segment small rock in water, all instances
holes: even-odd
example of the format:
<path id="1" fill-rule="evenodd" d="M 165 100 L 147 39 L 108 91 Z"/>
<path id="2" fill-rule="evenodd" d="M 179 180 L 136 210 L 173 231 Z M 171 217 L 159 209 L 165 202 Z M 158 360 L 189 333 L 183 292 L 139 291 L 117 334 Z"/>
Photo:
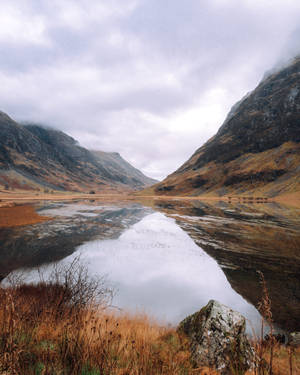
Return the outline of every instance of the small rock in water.
<path id="1" fill-rule="evenodd" d="M 290 333 L 288 337 L 288 345 L 295 347 L 299 347 L 300 345 L 300 332 L 292 332 L 294 333 Z"/>
<path id="2" fill-rule="evenodd" d="M 223 375 L 230 375 L 233 373 L 244 374 L 251 366 L 253 362 L 254 352 L 245 334 L 245 330 L 246 322 L 244 317 L 239 313 L 216 301 L 212 300 L 198 312 L 184 319 L 178 326 L 178 331 L 186 334 L 190 340 L 192 360 L 197 367 L 204 366 L 214 367 Z"/>

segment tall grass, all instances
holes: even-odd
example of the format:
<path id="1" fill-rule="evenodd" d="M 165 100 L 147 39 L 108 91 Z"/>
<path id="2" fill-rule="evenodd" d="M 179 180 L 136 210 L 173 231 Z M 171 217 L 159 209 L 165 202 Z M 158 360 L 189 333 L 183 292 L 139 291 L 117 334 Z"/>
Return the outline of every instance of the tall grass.
<path id="1" fill-rule="evenodd" d="M 260 337 L 258 337 L 254 334 L 253 346 L 255 351 L 254 368 L 252 373 L 255 375 L 296 375 L 300 374 L 300 351 L 287 345 L 282 345 L 281 341 L 282 337 L 279 335 L 274 334 L 274 327 L 271 307 L 271 303 L 266 282 L 262 272 L 258 271 L 262 292 L 261 300 L 258 306 L 258 309 L 262 316 L 261 324 Z M 268 325 L 269 333 L 265 335 L 265 325 Z"/>
<path id="2" fill-rule="evenodd" d="M 174 329 L 163 327 L 143 315 L 132 317 L 126 314 L 108 312 L 107 305 L 112 291 L 105 288 L 101 281 L 89 280 L 85 270 L 74 263 L 67 267 L 63 273 L 56 269 L 49 281 L 31 285 L 19 285 L 0 289 L 0 374 L 79 374 L 84 375 L 167 374 L 188 374 L 192 369 L 189 359 L 190 355 L 186 339 L 178 335 Z"/>
<path id="3" fill-rule="evenodd" d="M 218 374 L 213 369 L 203 368 L 193 368 L 190 357 L 189 343 L 187 338 L 177 333 L 175 329 L 159 325 L 144 315 L 131 316 L 125 313 L 113 312 L 107 309 L 111 295 L 111 290 L 107 289 L 102 279 L 98 280 L 89 279 L 86 270 L 75 262 L 63 269 L 55 269 L 48 281 L 42 281 L 35 285 L 16 285 L 0 288 L 0 374 L 13 375 L 63 375 L 67 374 L 92 375 L 158 375 Z M 273 346 L 272 371 L 273 375 L 288 375 L 292 365 L 292 375 L 300 374 L 300 353 L 296 349 L 293 356 L 288 354 L 288 349 L 274 342 Z M 269 374 L 270 351 L 265 348 L 265 340 L 256 341 L 257 356 L 261 352 L 260 363 L 266 363 L 259 374 Z M 258 374 L 257 368 L 246 374 Z"/>

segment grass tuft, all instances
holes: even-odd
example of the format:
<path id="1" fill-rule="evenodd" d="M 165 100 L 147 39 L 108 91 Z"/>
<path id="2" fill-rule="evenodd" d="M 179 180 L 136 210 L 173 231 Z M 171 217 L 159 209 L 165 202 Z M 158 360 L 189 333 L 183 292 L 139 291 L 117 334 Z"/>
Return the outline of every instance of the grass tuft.
<path id="1" fill-rule="evenodd" d="M 145 315 L 131 315 L 124 313 L 113 313 L 107 309 L 112 292 L 105 287 L 102 280 L 90 280 L 84 268 L 75 261 L 63 270 L 56 269 L 49 281 L 31 285 L 15 285 L 0 289 L 0 373 L 8 375 L 63 375 L 67 374 L 92 375 L 179 375 L 199 374 L 216 375 L 217 371 L 207 368 L 193 368 L 190 357 L 189 343 L 186 337 L 176 332 L 175 328 L 161 326 Z M 272 375 L 300 374 L 300 351 L 295 349 L 291 350 L 273 341 L 272 358 Z M 259 372 L 257 367 L 246 374 L 259 375 L 270 374 L 270 350 L 265 349 L 266 342 L 258 340 L 256 348 L 258 355 L 261 353 L 260 363 L 264 363 Z M 264 345 L 262 353 L 260 345 Z"/>

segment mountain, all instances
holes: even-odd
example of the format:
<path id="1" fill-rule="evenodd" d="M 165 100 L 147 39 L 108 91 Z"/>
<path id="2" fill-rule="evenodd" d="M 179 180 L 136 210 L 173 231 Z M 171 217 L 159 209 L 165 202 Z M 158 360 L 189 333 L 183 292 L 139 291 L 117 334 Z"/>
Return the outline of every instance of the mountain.
<path id="1" fill-rule="evenodd" d="M 157 182 L 145 176 L 119 156 L 113 153 L 97 152 L 92 152 L 80 146 L 75 139 L 60 131 L 32 124 L 21 125 L 11 119 L 7 114 L 0 112 L 0 184 L 7 188 L 17 188 L 31 190 L 38 190 L 42 189 L 49 190 L 88 191 L 92 190 L 99 191 L 119 191 L 140 189 Z"/>
<path id="2" fill-rule="evenodd" d="M 122 183 L 133 187 L 139 189 L 143 188 L 145 186 L 150 186 L 158 182 L 157 180 L 150 178 L 146 176 L 140 171 L 134 167 L 124 159 L 123 159 L 119 153 L 115 152 L 92 151 L 101 165 L 105 168 L 110 171 L 111 175 Z"/>
<path id="3" fill-rule="evenodd" d="M 168 176 L 165 180 L 146 191 L 160 195 L 179 195 L 196 196 L 200 195 L 251 194 L 261 194 L 272 197 L 284 193 L 300 192 L 300 58 L 296 58 L 287 66 L 279 70 L 270 72 L 262 81 L 254 91 L 248 94 L 232 108 L 225 121 L 215 136 L 210 139 L 192 155 L 193 156 L 175 172 Z"/>

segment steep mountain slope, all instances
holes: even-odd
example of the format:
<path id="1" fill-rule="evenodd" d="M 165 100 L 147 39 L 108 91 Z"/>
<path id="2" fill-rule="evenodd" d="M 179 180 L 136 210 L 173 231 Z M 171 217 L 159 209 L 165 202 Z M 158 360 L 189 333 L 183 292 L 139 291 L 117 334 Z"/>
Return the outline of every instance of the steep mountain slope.
<path id="1" fill-rule="evenodd" d="M 97 155 L 82 147 L 71 137 L 60 131 L 35 125 L 21 125 L 17 123 L 4 113 L 0 111 L 0 186 L 3 185 L 7 188 L 11 187 L 25 189 L 46 189 L 80 191 L 91 189 L 99 191 L 112 190 L 136 189 L 148 186 L 155 182 L 133 168 L 134 173 L 130 175 L 130 168 L 122 169 L 121 165 L 127 162 L 122 161 L 119 168 L 110 166 L 107 162 L 110 154 L 102 153 L 103 157 Z"/>
<path id="2" fill-rule="evenodd" d="M 282 193 L 300 191 L 300 58 L 296 58 L 290 65 L 267 76 L 254 91 L 245 97 L 233 107 L 217 134 L 194 153 L 190 159 L 175 172 L 167 177 L 163 182 L 154 186 L 150 191 L 160 194 L 174 195 L 229 194 L 253 193 L 274 196 Z"/>
<path id="3" fill-rule="evenodd" d="M 125 159 L 123 159 L 119 153 L 115 152 L 91 151 L 96 157 L 99 163 L 105 168 L 110 171 L 111 175 L 116 179 L 117 179 L 124 184 L 132 186 L 136 188 L 142 188 L 145 186 L 149 186 L 157 183 L 157 180 L 150 178 L 146 176 L 140 171 L 127 162 Z"/>

